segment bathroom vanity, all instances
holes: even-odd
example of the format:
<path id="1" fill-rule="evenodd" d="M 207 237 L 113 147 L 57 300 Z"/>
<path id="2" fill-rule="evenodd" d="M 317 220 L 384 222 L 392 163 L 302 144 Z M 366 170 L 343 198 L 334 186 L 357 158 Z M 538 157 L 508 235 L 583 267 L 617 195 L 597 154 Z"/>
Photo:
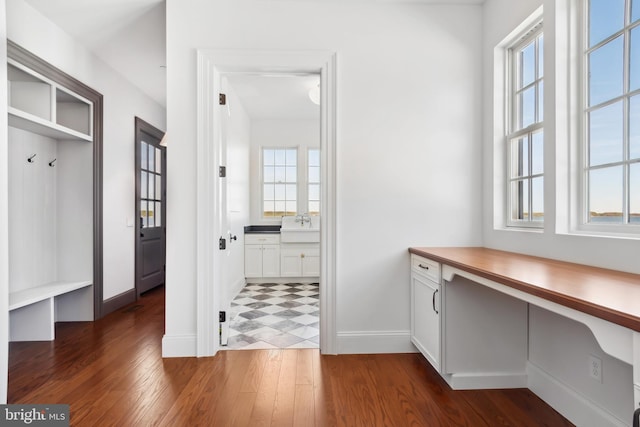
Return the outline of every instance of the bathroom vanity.
<path id="1" fill-rule="evenodd" d="M 282 225 L 255 225 L 245 227 L 245 278 L 250 279 L 269 279 L 286 278 L 288 282 L 293 278 L 317 281 L 320 274 L 320 234 L 319 230 L 320 218 L 316 216 L 299 215 L 295 216 L 283 217 Z"/>

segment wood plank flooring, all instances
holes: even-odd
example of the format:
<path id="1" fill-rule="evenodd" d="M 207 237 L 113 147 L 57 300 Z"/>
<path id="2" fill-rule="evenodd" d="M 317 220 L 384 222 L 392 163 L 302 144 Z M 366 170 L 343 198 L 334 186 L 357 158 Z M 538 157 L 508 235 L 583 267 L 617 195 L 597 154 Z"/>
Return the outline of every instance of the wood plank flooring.
<path id="1" fill-rule="evenodd" d="M 50 342 L 10 343 L 9 403 L 70 403 L 71 425 L 79 426 L 392 426 L 567 426 L 571 424 L 527 389 L 505 390 L 452 391 L 419 354 L 353 355 L 323 356 L 313 349 L 220 351 L 214 358 L 161 359 L 161 339 L 164 329 L 164 290 L 160 288 L 145 295 L 135 303 L 96 322 L 61 323 L 56 326 L 56 341 Z"/>

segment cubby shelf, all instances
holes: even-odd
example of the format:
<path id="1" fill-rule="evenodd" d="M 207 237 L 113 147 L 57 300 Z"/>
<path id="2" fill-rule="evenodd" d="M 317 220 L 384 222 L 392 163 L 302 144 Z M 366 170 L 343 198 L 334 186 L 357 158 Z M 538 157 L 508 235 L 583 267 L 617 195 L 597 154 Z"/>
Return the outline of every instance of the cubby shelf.
<path id="1" fill-rule="evenodd" d="M 51 80 L 15 61 L 9 59 L 8 66 L 9 100 L 9 125 L 31 132 L 60 140 L 72 140 L 88 142 L 93 142 L 92 129 L 92 103 L 85 99 L 73 93 Z"/>
<path id="2" fill-rule="evenodd" d="M 60 140 L 73 140 L 87 142 L 92 142 L 93 138 L 90 136 L 51 122 L 34 115 L 25 112 L 12 107 L 8 107 L 9 119 L 9 125 L 21 129 L 48 137 Z"/>

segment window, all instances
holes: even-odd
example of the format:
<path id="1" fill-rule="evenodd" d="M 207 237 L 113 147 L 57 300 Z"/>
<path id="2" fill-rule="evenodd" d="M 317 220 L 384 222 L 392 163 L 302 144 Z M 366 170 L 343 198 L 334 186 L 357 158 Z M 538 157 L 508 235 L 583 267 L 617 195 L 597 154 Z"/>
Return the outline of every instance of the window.
<path id="1" fill-rule="evenodd" d="M 141 228 L 162 227 L 162 221 L 161 215 L 162 209 L 162 158 L 161 149 L 153 145 L 142 140 L 140 146 L 141 150 L 140 161 L 140 169 L 141 177 L 140 184 L 140 210 Z"/>
<path id="2" fill-rule="evenodd" d="M 532 27 L 508 49 L 509 84 L 508 89 L 508 120 L 506 140 L 508 189 L 507 190 L 507 225 L 523 227 L 542 227 L 544 218 L 543 115 L 543 42 L 542 23 L 538 23 Z"/>
<path id="3" fill-rule="evenodd" d="M 262 172 L 263 190 L 263 216 L 266 218 L 275 218 L 290 215 L 295 215 L 297 211 L 297 148 L 264 148 L 262 151 L 263 168 Z"/>
<path id="4" fill-rule="evenodd" d="M 584 216 L 583 222 L 591 226 L 605 227 L 620 226 L 628 230 L 630 225 L 640 225 L 640 0 L 586 0 L 584 50 L 583 145 L 584 170 L 582 175 Z"/>
<path id="5" fill-rule="evenodd" d="M 320 149 L 308 149 L 308 203 L 307 212 L 312 215 L 320 215 Z"/>

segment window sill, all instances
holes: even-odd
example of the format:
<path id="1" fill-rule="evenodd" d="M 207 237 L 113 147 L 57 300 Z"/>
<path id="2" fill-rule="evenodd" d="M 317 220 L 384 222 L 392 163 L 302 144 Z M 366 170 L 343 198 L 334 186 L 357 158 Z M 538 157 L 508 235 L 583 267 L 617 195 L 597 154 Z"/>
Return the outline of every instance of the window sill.
<path id="1" fill-rule="evenodd" d="M 495 227 L 494 230 L 497 231 L 503 231 L 522 232 L 527 233 L 540 234 L 544 233 L 544 227 L 533 227 L 514 225 L 507 225 L 500 227 Z"/>
<path id="2" fill-rule="evenodd" d="M 575 236 L 610 239 L 625 240 L 640 240 L 640 227 L 633 227 L 635 228 L 633 232 L 625 232 L 606 230 L 602 230 L 601 228 L 595 229 L 587 228 L 573 229 L 567 232 L 557 231 L 557 235 Z"/>

